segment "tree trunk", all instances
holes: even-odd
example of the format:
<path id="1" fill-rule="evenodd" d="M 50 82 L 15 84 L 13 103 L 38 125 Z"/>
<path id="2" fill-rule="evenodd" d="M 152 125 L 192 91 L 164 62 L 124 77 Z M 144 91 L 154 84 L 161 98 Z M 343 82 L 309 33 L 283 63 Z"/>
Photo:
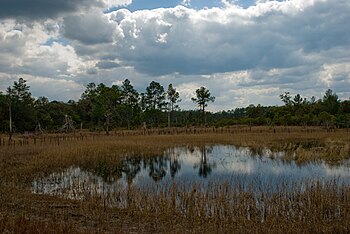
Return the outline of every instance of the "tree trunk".
<path id="1" fill-rule="evenodd" d="M 168 114 L 168 128 L 172 127 L 171 126 L 171 112 L 169 109 Z"/>
<path id="2" fill-rule="evenodd" d="M 108 114 L 106 116 L 106 125 L 105 132 L 106 130 L 106 135 L 109 136 L 109 128 L 110 118 Z"/>
<path id="3" fill-rule="evenodd" d="M 13 133 L 12 124 L 12 113 L 11 102 L 9 105 L 9 140 L 12 140 L 12 131 Z"/>
<path id="4" fill-rule="evenodd" d="M 204 125 L 206 125 L 206 120 L 205 107 L 203 103 L 202 108 L 202 116 L 203 120 L 202 120 Z"/>

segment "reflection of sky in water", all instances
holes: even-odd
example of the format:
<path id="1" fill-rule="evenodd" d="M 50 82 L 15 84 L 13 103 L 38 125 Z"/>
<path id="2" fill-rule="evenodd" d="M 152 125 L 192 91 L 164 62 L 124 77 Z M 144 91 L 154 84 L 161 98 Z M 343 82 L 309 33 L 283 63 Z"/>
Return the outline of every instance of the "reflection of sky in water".
<path id="1" fill-rule="evenodd" d="M 54 194 L 63 194 L 67 190 L 71 190 L 73 187 L 78 190 L 69 193 L 77 193 L 80 191 L 90 191 L 90 195 L 105 193 L 126 187 L 128 182 L 127 177 L 129 174 L 129 183 L 139 186 L 153 185 L 155 180 L 157 184 L 167 183 L 173 181 L 190 183 L 195 182 L 205 183 L 208 181 L 230 181 L 234 184 L 238 180 L 242 183 L 249 184 L 253 184 L 260 190 L 272 190 L 279 187 L 282 183 L 286 183 L 292 184 L 318 180 L 324 181 L 336 179 L 341 183 L 350 184 L 350 172 L 349 161 L 340 166 L 331 166 L 324 163 L 309 163 L 302 165 L 297 165 L 294 161 L 288 162 L 281 160 L 283 153 L 274 153 L 267 149 L 265 149 L 258 153 L 251 150 L 245 147 L 241 148 L 237 148 L 233 146 L 217 145 L 218 146 L 197 147 L 191 148 L 181 147 L 168 149 L 163 156 L 150 159 L 142 159 L 130 161 L 124 160 L 119 173 L 121 178 L 117 177 L 109 182 L 104 182 L 101 176 L 93 173 L 93 171 L 84 171 L 76 167 L 72 167 L 60 173 L 55 173 L 46 178 L 39 179 L 33 182 L 33 191 L 37 193 Z"/>

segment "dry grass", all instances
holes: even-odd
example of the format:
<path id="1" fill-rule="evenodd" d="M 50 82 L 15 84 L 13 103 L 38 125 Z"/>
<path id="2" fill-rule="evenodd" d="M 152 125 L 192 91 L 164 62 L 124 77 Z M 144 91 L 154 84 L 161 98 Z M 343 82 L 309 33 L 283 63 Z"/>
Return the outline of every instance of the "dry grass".
<path id="1" fill-rule="evenodd" d="M 162 153 L 165 149 L 175 146 L 198 146 L 208 144 L 233 144 L 237 146 L 247 146 L 261 149 L 267 146 L 274 150 L 286 150 L 292 152 L 285 160 L 293 159 L 300 163 L 312 160 L 322 160 L 333 163 L 339 163 L 350 157 L 350 134 L 345 131 L 328 132 L 318 128 L 292 128 L 237 127 L 213 129 L 185 129 L 149 130 L 147 134 L 135 131 L 116 132 L 111 136 L 84 133 L 84 135 L 50 135 L 24 138 L 20 136 L 15 136 L 15 141 L 9 144 L 6 136 L 0 136 L 0 228 L 0 232 L 29 233 L 79 233 L 100 232 L 133 233 L 175 233 L 194 232 L 211 233 L 215 232 L 256 233 L 308 233 L 312 232 L 345 233 L 350 232 L 350 188 L 330 183 L 325 186 L 315 183 L 303 192 L 296 184 L 292 193 L 281 187 L 279 191 L 269 196 L 255 193 L 251 190 L 242 190 L 243 185 L 233 187 L 223 182 L 207 187 L 203 185 L 170 184 L 160 189 L 150 188 L 141 190 L 135 187 L 122 191 L 126 198 L 125 206 L 110 207 L 105 204 L 106 197 L 90 197 L 82 201 L 72 200 L 45 195 L 31 194 L 31 184 L 34 179 L 76 165 L 89 167 L 100 162 L 116 162 L 126 155 L 135 155 L 140 154 L 151 157 Z"/>

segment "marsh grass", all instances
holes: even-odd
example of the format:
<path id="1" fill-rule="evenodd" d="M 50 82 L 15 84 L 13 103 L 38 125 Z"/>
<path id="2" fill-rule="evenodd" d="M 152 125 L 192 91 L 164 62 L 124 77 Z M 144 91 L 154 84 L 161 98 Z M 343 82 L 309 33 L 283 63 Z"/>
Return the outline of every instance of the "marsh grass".
<path id="1" fill-rule="evenodd" d="M 98 232 L 176 233 L 191 232 L 213 233 L 217 232 L 256 233 L 267 232 L 271 233 L 320 232 L 329 232 L 346 233 L 350 231 L 350 188 L 346 185 L 340 185 L 335 182 L 309 182 L 308 186 L 290 185 L 281 185 L 277 191 L 269 194 L 256 192 L 252 185 L 241 183 L 230 184 L 226 181 L 219 181 L 208 185 L 198 184 L 174 183 L 161 186 L 139 188 L 131 185 L 120 189 L 109 195 L 97 195 L 93 192 L 79 200 L 73 200 L 63 196 L 56 196 L 33 194 L 31 186 L 35 179 L 44 177 L 72 166 L 92 168 L 102 162 L 108 164 L 122 160 L 125 156 L 141 155 L 145 157 L 152 157 L 163 153 L 167 148 L 177 146 L 197 146 L 215 144 L 233 144 L 237 146 L 248 146 L 260 151 L 267 147 L 275 151 L 289 151 L 285 160 L 294 160 L 299 163 L 320 160 L 337 165 L 350 157 L 350 137 L 346 130 L 338 130 L 334 132 L 327 132 L 322 129 L 314 128 L 307 129 L 301 128 L 244 127 L 240 128 L 181 129 L 151 130 L 146 134 L 135 132 L 116 132 L 111 136 L 83 133 L 86 135 L 49 135 L 34 139 L 29 137 L 25 142 L 21 136 L 15 136 L 15 142 L 8 143 L 5 135 L 1 136 L 0 159 L 0 232 L 29 233 L 42 233 L 53 232 L 57 233 Z"/>

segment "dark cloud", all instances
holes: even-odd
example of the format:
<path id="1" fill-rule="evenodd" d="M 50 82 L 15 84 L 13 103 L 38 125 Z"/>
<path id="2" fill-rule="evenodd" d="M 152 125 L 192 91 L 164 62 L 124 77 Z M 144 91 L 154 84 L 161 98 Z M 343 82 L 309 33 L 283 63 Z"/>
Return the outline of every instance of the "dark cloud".
<path id="1" fill-rule="evenodd" d="M 97 68 L 102 69 L 107 69 L 105 70 L 116 68 L 121 66 L 118 63 L 110 61 L 101 61 L 97 63 L 96 66 Z"/>
<path id="2" fill-rule="evenodd" d="M 89 14 L 85 14 L 68 16 L 64 18 L 64 36 L 69 39 L 76 40 L 84 44 L 89 45 L 104 43 L 111 43 L 113 40 L 113 35 L 116 28 L 115 23 L 110 23 L 106 17 L 97 12 L 90 12 Z"/>
<path id="3" fill-rule="evenodd" d="M 297 67 L 309 62 L 311 56 L 324 50 L 328 51 L 338 47 L 348 48 L 350 44 L 348 25 L 350 21 L 350 4 L 346 0 L 342 0 L 333 5 L 330 1 L 307 2 L 299 8 L 298 3 L 291 1 L 280 3 L 263 4 L 258 7 L 242 11 L 236 11 L 236 9 L 209 9 L 205 11 L 194 11 L 188 8 L 180 7 L 169 9 L 159 9 L 128 14 L 123 13 L 124 19 L 118 19 L 118 25 L 124 36 L 117 41 L 119 59 L 131 65 L 138 71 L 152 75 L 161 75 L 177 73 L 186 75 L 197 74 L 210 74 L 255 69 L 289 68 Z M 321 58 L 314 57 L 314 62 L 320 63 Z"/>
<path id="4" fill-rule="evenodd" d="M 50 18 L 54 18 L 64 13 L 68 13 L 72 12 L 92 6 L 103 6 L 95 0 L 58 0 L 54 1 L 48 0 L 1 0 L 0 14 L 0 18 L 14 18 L 35 19 Z"/>

